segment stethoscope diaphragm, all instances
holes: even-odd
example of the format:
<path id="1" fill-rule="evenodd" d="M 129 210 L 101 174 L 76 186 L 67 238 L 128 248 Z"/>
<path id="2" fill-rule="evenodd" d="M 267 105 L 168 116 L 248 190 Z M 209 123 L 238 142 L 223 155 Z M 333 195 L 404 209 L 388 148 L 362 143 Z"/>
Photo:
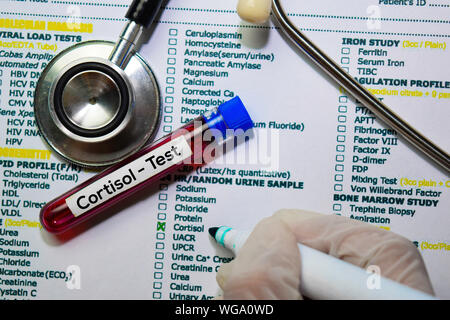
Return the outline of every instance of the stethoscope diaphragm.
<path id="1" fill-rule="evenodd" d="M 87 41 L 66 49 L 54 58 L 43 72 L 37 85 L 34 106 L 37 124 L 45 140 L 60 156 L 73 163 L 87 167 L 104 167 L 120 161 L 141 148 L 156 132 L 160 119 L 160 98 L 158 85 L 151 69 L 137 53 L 132 56 L 123 70 L 108 59 L 115 43 L 100 41 Z"/>
<path id="2" fill-rule="evenodd" d="M 86 41 L 70 47 L 58 54 L 43 71 L 36 86 L 34 102 L 34 109 L 37 125 L 44 139 L 54 151 L 68 161 L 86 167 L 104 167 L 121 161 L 144 146 L 156 133 L 160 120 L 160 97 L 158 84 L 150 67 L 140 55 L 134 50 L 145 28 L 152 22 L 162 4 L 162 0 L 149 1 L 143 0 L 133 0 L 126 15 L 129 20 L 122 32 L 117 43 L 102 41 Z"/>

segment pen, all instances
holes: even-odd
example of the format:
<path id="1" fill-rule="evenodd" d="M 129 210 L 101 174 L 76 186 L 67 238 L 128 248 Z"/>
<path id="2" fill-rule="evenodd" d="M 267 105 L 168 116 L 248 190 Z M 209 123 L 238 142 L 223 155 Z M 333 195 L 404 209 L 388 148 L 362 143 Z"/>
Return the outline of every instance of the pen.
<path id="1" fill-rule="evenodd" d="M 369 277 L 374 275 L 365 270 L 349 263 L 303 245 L 298 243 L 300 253 L 302 266 L 300 272 L 301 283 L 300 286 L 300 292 L 305 296 L 311 299 L 320 300 L 435 300 L 436 298 L 420 291 L 406 286 L 381 276 L 379 280 L 380 286 L 376 289 L 369 289 L 367 284 Z M 251 233 L 239 231 L 230 227 L 221 226 L 210 228 L 209 233 L 215 240 L 219 244 L 230 250 L 236 255 L 239 251 Z"/>

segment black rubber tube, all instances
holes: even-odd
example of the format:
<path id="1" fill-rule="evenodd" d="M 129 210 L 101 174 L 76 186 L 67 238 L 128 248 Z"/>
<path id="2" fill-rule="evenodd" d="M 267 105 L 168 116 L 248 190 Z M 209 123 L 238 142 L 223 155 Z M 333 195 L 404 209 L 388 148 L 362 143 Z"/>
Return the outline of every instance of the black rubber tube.
<path id="1" fill-rule="evenodd" d="M 163 0 L 134 0 L 130 6 L 126 14 L 126 18 L 146 28 L 152 23 L 160 8 L 162 4 Z"/>

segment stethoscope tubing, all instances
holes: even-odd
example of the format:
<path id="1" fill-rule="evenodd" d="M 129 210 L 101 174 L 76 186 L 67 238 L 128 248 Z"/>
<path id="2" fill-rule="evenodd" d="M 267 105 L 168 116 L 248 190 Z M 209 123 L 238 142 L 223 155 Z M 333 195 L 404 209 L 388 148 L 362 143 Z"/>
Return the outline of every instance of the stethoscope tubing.
<path id="1" fill-rule="evenodd" d="M 282 7 L 280 0 L 273 0 L 272 11 L 282 30 L 292 42 L 333 79 L 346 90 L 347 93 L 376 115 L 376 117 L 395 130 L 406 140 L 416 147 L 437 164 L 450 173 L 450 159 L 449 155 L 406 122 L 376 97 L 368 91 L 330 58 L 300 31 L 296 27 L 289 19 Z"/>

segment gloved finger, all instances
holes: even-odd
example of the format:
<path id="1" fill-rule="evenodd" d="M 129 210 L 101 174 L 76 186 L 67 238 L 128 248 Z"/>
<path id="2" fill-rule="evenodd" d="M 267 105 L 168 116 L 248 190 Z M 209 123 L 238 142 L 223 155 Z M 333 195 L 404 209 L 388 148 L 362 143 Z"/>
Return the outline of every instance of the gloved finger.
<path id="1" fill-rule="evenodd" d="M 298 210 L 281 210 L 274 214 L 273 218 L 284 222 L 290 229 L 298 242 L 351 263 L 365 269 L 370 266 L 377 266 L 383 276 L 411 287 L 428 293 L 433 294 L 433 290 L 422 257 L 414 244 L 409 240 L 394 233 L 360 221 L 333 215 L 326 215 Z"/>
<path id="2" fill-rule="evenodd" d="M 223 290 L 224 287 L 227 280 L 230 276 L 231 273 L 234 266 L 234 259 L 233 261 L 221 265 L 216 275 L 216 280 L 220 288 Z"/>
<path id="3" fill-rule="evenodd" d="M 252 23 L 259 24 L 265 23 L 269 18 L 271 10 L 271 0 L 239 0 L 237 7 L 237 11 L 240 17 L 244 20 Z"/>
<path id="4" fill-rule="evenodd" d="M 261 221 L 255 228 L 235 259 L 228 264 L 224 265 L 219 269 L 217 277 L 219 284 L 223 290 L 223 298 L 235 300 L 258 299 L 263 300 L 284 299 L 300 299 L 299 284 L 300 256 L 296 238 L 285 224 L 279 219 L 268 218 Z"/>

